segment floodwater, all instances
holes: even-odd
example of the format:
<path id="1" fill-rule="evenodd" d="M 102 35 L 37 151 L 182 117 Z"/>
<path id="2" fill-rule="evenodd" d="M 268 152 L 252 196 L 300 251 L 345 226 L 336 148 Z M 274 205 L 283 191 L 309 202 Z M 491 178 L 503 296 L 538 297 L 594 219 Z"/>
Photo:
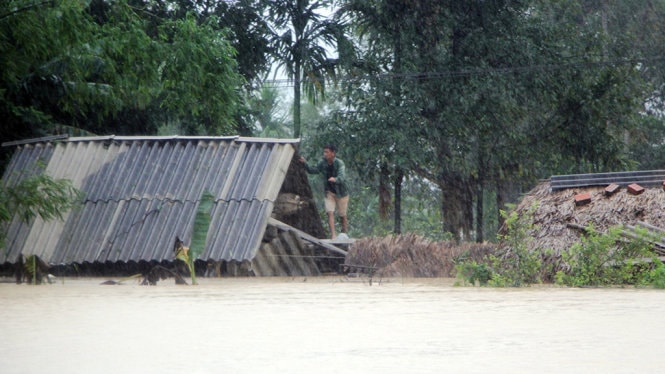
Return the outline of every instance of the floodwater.
<path id="1" fill-rule="evenodd" d="M 117 286 L 102 286 L 99 279 L 58 279 L 57 284 L 36 286 L 0 284 L 0 373 L 429 373 L 637 373 L 662 372 L 665 368 L 665 291 L 643 289 L 575 289 L 546 286 L 516 289 L 454 287 L 451 279 L 385 279 L 370 286 L 366 281 L 341 277 L 299 278 L 199 279 L 199 286 L 175 286 L 171 280 L 159 282 L 157 286 L 140 286 L 132 282 Z"/>

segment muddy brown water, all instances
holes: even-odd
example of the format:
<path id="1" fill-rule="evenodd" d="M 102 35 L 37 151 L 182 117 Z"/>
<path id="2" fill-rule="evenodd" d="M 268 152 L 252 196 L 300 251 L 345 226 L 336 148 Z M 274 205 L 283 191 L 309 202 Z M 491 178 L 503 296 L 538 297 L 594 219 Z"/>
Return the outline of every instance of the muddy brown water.
<path id="1" fill-rule="evenodd" d="M 101 279 L 59 279 L 56 284 L 37 286 L 0 284 L 0 373 L 414 373 L 652 373 L 665 371 L 665 291 L 641 289 L 575 289 L 546 286 L 516 289 L 454 287 L 450 279 L 391 279 L 369 285 L 366 281 L 341 277 L 299 278 L 201 279 L 199 286 L 176 286 L 166 280 L 151 288 L 130 282 L 120 286 L 100 286 Z"/>

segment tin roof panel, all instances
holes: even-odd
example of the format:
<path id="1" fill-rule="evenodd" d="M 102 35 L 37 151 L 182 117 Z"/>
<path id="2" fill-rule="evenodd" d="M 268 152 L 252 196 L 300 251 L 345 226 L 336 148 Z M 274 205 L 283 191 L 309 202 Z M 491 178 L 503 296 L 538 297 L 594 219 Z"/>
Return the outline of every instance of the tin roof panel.
<path id="1" fill-rule="evenodd" d="M 40 142 L 18 145 L 2 182 L 12 186 L 41 168 L 39 160 L 44 163 L 47 173 L 53 177 L 70 179 L 85 195 L 81 205 L 66 214 L 64 221 L 42 221 L 37 219 L 27 225 L 16 216 L 7 226 L 6 250 L 0 252 L 0 262 L 14 262 L 19 254 L 32 254 L 33 248 L 39 248 L 39 254 L 48 262 L 58 264 L 93 262 L 161 261 L 173 259 L 172 245 L 176 235 L 186 243 L 190 242 L 197 208 L 202 195 L 207 191 L 215 195 L 207 244 L 200 257 L 209 260 L 251 260 L 257 253 L 266 225 L 295 149 L 296 140 L 260 139 L 232 137 L 108 137 L 75 138 L 54 142 Z"/>

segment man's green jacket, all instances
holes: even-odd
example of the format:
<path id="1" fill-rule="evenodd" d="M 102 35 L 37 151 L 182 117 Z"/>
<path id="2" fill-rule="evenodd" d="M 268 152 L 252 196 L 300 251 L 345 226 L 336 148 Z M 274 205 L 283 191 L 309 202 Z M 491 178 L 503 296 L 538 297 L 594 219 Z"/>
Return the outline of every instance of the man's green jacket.
<path id="1" fill-rule="evenodd" d="M 336 192 L 336 197 L 344 197 L 348 195 L 348 190 L 346 184 L 346 177 L 345 166 L 344 162 L 337 157 L 333 159 L 333 174 L 332 176 L 336 178 L 335 186 Z M 305 164 L 307 172 L 311 174 L 321 174 L 323 182 L 324 187 L 328 183 L 326 175 L 326 171 L 328 167 L 328 162 L 323 158 L 317 165 L 312 167 L 308 164 Z"/>

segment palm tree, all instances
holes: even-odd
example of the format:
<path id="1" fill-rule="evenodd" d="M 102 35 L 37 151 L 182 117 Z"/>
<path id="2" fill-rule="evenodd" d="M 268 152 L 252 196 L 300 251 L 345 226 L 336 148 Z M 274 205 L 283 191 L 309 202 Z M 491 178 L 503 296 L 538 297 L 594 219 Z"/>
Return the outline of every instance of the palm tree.
<path id="1" fill-rule="evenodd" d="M 264 86 L 259 92 L 248 100 L 249 110 L 253 120 L 253 125 L 260 130 L 259 136 L 264 137 L 286 137 L 290 136 L 289 128 L 286 117 L 286 113 L 282 113 L 280 109 L 281 102 L 279 93 L 277 89 L 272 87 Z"/>
<path id="2" fill-rule="evenodd" d="M 267 9 L 268 20 L 272 33 L 271 37 L 272 57 L 278 68 L 284 71 L 294 86 L 294 137 L 298 138 L 301 134 L 301 118 L 300 111 L 301 87 L 310 100 L 315 103 L 319 97 L 324 97 L 326 78 L 334 79 L 339 60 L 329 56 L 330 48 L 336 48 L 342 56 L 344 51 L 339 50 L 350 45 L 344 34 L 344 25 L 334 17 L 323 15 L 331 12 L 332 0 L 311 1 L 307 0 L 266 0 L 264 3 Z"/>

